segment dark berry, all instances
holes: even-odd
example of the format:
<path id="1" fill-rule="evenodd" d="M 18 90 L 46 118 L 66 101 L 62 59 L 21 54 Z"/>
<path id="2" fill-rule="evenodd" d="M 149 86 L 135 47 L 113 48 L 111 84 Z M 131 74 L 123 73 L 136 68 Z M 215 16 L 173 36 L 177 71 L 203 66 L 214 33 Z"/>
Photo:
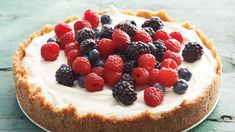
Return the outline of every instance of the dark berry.
<path id="1" fill-rule="evenodd" d="M 144 27 L 143 30 L 145 30 L 153 39 L 155 32 L 153 29 L 154 28 L 149 27 Z"/>
<path id="2" fill-rule="evenodd" d="M 103 67 L 105 63 L 103 60 L 99 60 L 95 62 L 94 67 Z"/>
<path id="3" fill-rule="evenodd" d="M 186 81 L 182 79 L 181 79 L 177 81 L 176 82 L 173 87 L 173 91 L 178 94 L 184 94 L 188 88 L 188 85 Z"/>
<path id="4" fill-rule="evenodd" d="M 105 14 L 103 15 L 102 15 L 100 19 L 101 19 L 101 21 L 102 25 L 107 24 L 111 24 L 112 20 L 110 16 L 106 14 Z"/>
<path id="5" fill-rule="evenodd" d="M 134 86 L 134 79 L 130 74 L 124 73 L 119 81 L 122 82 L 122 81 L 126 81 L 130 83 L 130 84 Z"/>
<path id="6" fill-rule="evenodd" d="M 153 42 L 153 43 L 156 48 L 156 53 L 155 51 L 154 55 L 157 61 L 158 60 L 160 63 L 162 60 L 163 54 L 165 53 L 167 49 L 163 41 L 161 40 L 157 40 Z"/>
<path id="7" fill-rule="evenodd" d="M 136 65 L 137 65 L 135 60 L 127 60 L 129 61 L 125 61 L 124 70 L 125 73 L 131 73 L 132 69 L 136 67 Z"/>
<path id="8" fill-rule="evenodd" d="M 149 45 L 144 43 L 140 41 L 136 42 L 133 42 L 128 44 L 125 55 L 129 60 L 137 59 L 140 55 L 148 53 L 150 53 L 150 50 Z"/>
<path id="9" fill-rule="evenodd" d="M 157 60 L 155 63 L 155 67 L 156 69 L 160 69 L 160 64 Z"/>
<path id="10" fill-rule="evenodd" d="M 155 31 L 156 31 L 164 26 L 163 25 L 163 24 L 159 18 L 151 18 L 147 20 L 142 24 L 142 28 L 146 27 L 150 27 Z"/>
<path id="11" fill-rule="evenodd" d="M 149 45 L 150 50 L 151 54 L 155 55 L 156 53 L 156 48 L 154 44 L 152 43 L 147 44 Z"/>
<path id="12" fill-rule="evenodd" d="M 125 105 L 129 105 L 133 104 L 134 100 L 135 102 L 137 98 L 137 94 L 134 90 L 134 86 L 129 83 L 125 81 L 121 81 L 123 82 L 119 82 L 112 88 L 113 96 L 118 102 L 120 102 Z"/>
<path id="13" fill-rule="evenodd" d="M 203 53 L 203 49 L 201 45 L 196 42 L 188 42 L 190 43 L 186 44 L 184 49 L 182 55 L 185 61 L 189 62 L 193 62 L 199 59 L 200 59 L 204 52 Z"/>
<path id="14" fill-rule="evenodd" d="M 85 76 L 83 76 L 79 75 L 78 77 L 77 75 L 77 80 L 79 85 L 81 88 L 85 88 L 84 82 L 85 78 Z"/>
<path id="15" fill-rule="evenodd" d="M 133 36 L 136 34 L 137 30 L 137 29 L 136 25 L 134 25 L 129 21 L 126 21 L 122 22 L 116 25 L 115 28 L 116 29 L 120 29 L 127 33 L 128 35 L 132 37 Z"/>
<path id="16" fill-rule="evenodd" d="M 128 22 L 136 26 L 137 26 L 136 22 L 133 20 L 125 20 L 125 22 Z"/>
<path id="17" fill-rule="evenodd" d="M 159 89 L 163 91 L 164 94 L 166 90 L 165 89 L 160 83 L 156 83 L 152 86 Z"/>
<path id="18" fill-rule="evenodd" d="M 88 56 L 88 53 L 92 50 L 97 48 L 97 42 L 96 44 L 95 40 L 91 39 L 87 39 L 83 41 L 80 43 L 80 50 L 82 54 L 87 54 Z"/>
<path id="19" fill-rule="evenodd" d="M 96 28 L 97 29 L 93 29 L 94 32 L 97 39 L 100 39 L 101 33 L 101 31 L 100 30 Z"/>
<path id="20" fill-rule="evenodd" d="M 186 68 L 181 68 L 178 70 L 178 74 L 180 79 L 185 79 L 183 80 L 189 81 L 191 79 L 192 75 L 192 73 Z"/>
<path id="21" fill-rule="evenodd" d="M 75 79 L 75 75 L 72 70 L 71 67 L 67 66 L 69 65 L 62 64 L 56 72 L 55 74 L 56 80 L 58 83 L 66 86 L 72 87 L 74 84 Z"/>
<path id="22" fill-rule="evenodd" d="M 88 57 L 89 60 L 92 65 L 96 63 L 96 61 L 98 61 L 100 59 L 98 50 L 96 49 L 94 49 L 90 51 Z"/>
<path id="23" fill-rule="evenodd" d="M 88 28 L 84 28 L 80 30 L 77 30 L 76 33 L 76 38 L 75 36 L 76 41 L 78 41 L 80 43 L 86 39 L 94 39 L 95 38 L 95 34 L 93 30 Z"/>
<path id="24" fill-rule="evenodd" d="M 50 37 L 47 41 L 47 43 L 50 42 L 54 42 L 58 44 L 59 44 L 59 41 L 56 39 L 51 37 L 51 39 Z"/>
<path id="25" fill-rule="evenodd" d="M 101 29 L 101 33 L 100 38 L 105 38 L 112 39 L 112 34 L 114 30 L 110 25 L 106 24 L 104 25 L 103 25 Z"/>

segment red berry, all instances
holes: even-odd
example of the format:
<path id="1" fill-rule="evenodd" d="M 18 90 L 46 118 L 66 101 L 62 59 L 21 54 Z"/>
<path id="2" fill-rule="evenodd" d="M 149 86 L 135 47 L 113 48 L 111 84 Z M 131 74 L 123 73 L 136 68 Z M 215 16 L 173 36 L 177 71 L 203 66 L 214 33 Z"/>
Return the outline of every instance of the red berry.
<path id="1" fill-rule="evenodd" d="M 171 58 L 172 59 L 176 62 L 178 66 L 181 64 L 182 60 L 181 56 L 177 53 L 167 50 L 164 54 L 163 56 L 163 60 L 168 59 L 166 58 Z"/>
<path id="2" fill-rule="evenodd" d="M 67 44 L 64 49 L 65 55 L 67 56 L 70 51 L 74 49 L 79 49 L 79 44 L 77 42 L 74 42 Z"/>
<path id="3" fill-rule="evenodd" d="M 178 65 L 177 64 L 173 59 L 169 58 L 166 59 L 162 61 L 160 66 L 162 67 L 160 68 L 165 67 L 166 68 L 177 69 Z"/>
<path id="4" fill-rule="evenodd" d="M 162 90 L 152 87 L 147 87 L 149 88 L 145 88 L 144 91 L 144 97 L 145 103 L 149 106 L 153 107 L 157 106 L 161 104 L 163 100 L 163 95 L 164 95 L 162 91 Z"/>
<path id="5" fill-rule="evenodd" d="M 69 52 L 67 56 L 67 63 L 71 68 L 72 66 L 72 65 L 75 59 L 79 56 L 81 56 L 81 54 L 79 50 L 78 49 L 74 49 L 70 51 Z"/>
<path id="6" fill-rule="evenodd" d="M 113 86 L 119 81 L 122 76 L 122 73 L 120 72 L 110 71 L 105 69 L 104 72 L 105 81 L 106 81 L 109 86 Z"/>
<path id="7" fill-rule="evenodd" d="M 165 87 L 169 87 L 173 86 L 178 79 L 178 74 L 176 70 L 170 69 L 163 67 L 162 69 L 161 67 L 158 77 L 158 82 L 164 86 Z"/>
<path id="8" fill-rule="evenodd" d="M 178 40 L 174 39 L 169 39 L 165 41 L 165 45 L 167 48 L 169 50 L 177 53 L 180 52 L 181 46 L 180 42 Z"/>
<path id="9" fill-rule="evenodd" d="M 148 43 L 152 43 L 153 41 L 151 37 L 148 33 L 143 30 L 139 30 L 141 31 L 137 31 L 135 35 L 133 37 L 133 41 L 141 41 L 148 44 Z"/>
<path id="10" fill-rule="evenodd" d="M 180 32 L 176 31 L 172 32 L 170 34 L 171 37 L 177 40 L 181 43 L 183 42 L 183 38 Z"/>
<path id="11" fill-rule="evenodd" d="M 103 78 L 104 78 L 104 67 L 93 67 L 91 71 L 93 73 L 95 73 Z"/>
<path id="12" fill-rule="evenodd" d="M 90 28 L 91 30 L 92 27 L 90 23 L 91 22 L 89 22 L 85 20 L 78 20 L 74 25 L 74 29 L 75 31 L 78 30 L 85 28 Z"/>
<path id="13" fill-rule="evenodd" d="M 91 25 L 93 29 L 97 27 L 98 27 L 98 26 L 100 22 L 99 17 L 97 13 L 89 9 L 87 10 L 86 10 L 83 16 L 83 20 L 85 20 L 89 22 L 90 22 Z"/>
<path id="14" fill-rule="evenodd" d="M 104 79 L 95 73 L 89 73 L 89 74 L 85 76 L 84 84 L 87 91 L 92 92 L 100 91 L 103 90 L 104 84 Z"/>
<path id="15" fill-rule="evenodd" d="M 91 67 L 90 63 L 88 59 L 84 57 L 77 57 L 74 61 L 72 65 L 72 68 L 74 72 L 81 75 L 85 75 L 89 73 L 90 73 L 91 69 Z"/>
<path id="16" fill-rule="evenodd" d="M 43 45 L 42 44 L 41 51 L 41 55 L 44 59 L 44 60 L 48 61 L 52 61 L 56 60 L 59 55 L 59 48 L 58 44 L 57 44 L 54 42 L 49 42 L 47 43 Z"/>
<path id="17" fill-rule="evenodd" d="M 131 75 L 133 76 L 135 83 L 140 85 L 144 85 L 148 84 L 149 80 L 149 73 L 146 69 L 138 67 L 139 68 L 134 68 L 132 71 Z"/>
<path id="18" fill-rule="evenodd" d="M 64 34 L 66 34 L 67 32 L 71 32 L 72 31 L 71 27 L 64 23 L 60 23 L 56 25 L 54 30 L 55 30 L 56 35 L 59 40 Z"/>
<path id="19" fill-rule="evenodd" d="M 131 41 L 129 35 L 125 32 L 119 29 L 115 30 L 112 34 L 112 38 L 113 42 L 115 45 L 117 49 L 124 51 L 127 47 L 128 43 L 132 42 Z"/>
<path id="20" fill-rule="evenodd" d="M 121 72 L 124 70 L 124 62 L 120 56 L 116 55 L 109 55 L 107 59 L 106 58 L 106 62 L 104 66 L 106 70 L 114 71 Z"/>
<path id="21" fill-rule="evenodd" d="M 164 41 L 170 39 L 171 38 L 167 32 L 161 29 L 160 29 L 156 31 L 154 35 L 154 39 L 156 40 L 160 39 Z"/>
<path id="22" fill-rule="evenodd" d="M 115 46 L 111 39 L 103 38 L 99 41 L 98 46 L 98 50 L 100 54 L 100 55 L 102 58 L 106 58 L 115 51 Z"/>
<path id="23" fill-rule="evenodd" d="M 74 42 L 77 42 L 75 40 L 75 36 L 73 32 L 71 31 L 72 32 L 68 32 L 62 36 L 59 40 L 59 44 L 61 49 L 64 49 L 67 44 Z"/>
<path id="24" fill-rule="evenodd" d="M 158 82 L 158 80 L 159 70 L 157 69 L 151 69 L 149 72 L 149 77 L 150 75 L 149 80 L 149 85 L 152 85 Z"/>
<path id="25" fill-rule="evenodd" d="M 155 66 L 156 61 L 155 57 L 151 54 L 145 54 L 141 55 L 138 59 L 138 64 L 139 66 L 148 70 L 153 69 Z"/>

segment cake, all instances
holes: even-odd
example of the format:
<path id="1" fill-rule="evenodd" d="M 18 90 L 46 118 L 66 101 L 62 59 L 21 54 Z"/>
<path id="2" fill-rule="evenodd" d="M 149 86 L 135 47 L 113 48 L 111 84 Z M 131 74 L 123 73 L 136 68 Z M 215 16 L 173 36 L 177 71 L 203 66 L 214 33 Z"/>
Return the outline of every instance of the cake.
<path id="1" fill-rule="evenodd" d="M 28 116 L 43 127 L 51 131 L 168 131 L 181 131 L 187 129 L 207 115 L 215 104 L 219 94 L 219 86 L 222 67 L 216 50 L 212 41 L 207 38 L 201 31 L 192 26 L 187 22 L 180 24 L 177 19 L 173 19 L 163 10 L 158 11 L 140 10 L 136 12 L 132 12 L 128 10 L 119 10 L 115 8 L 107 10 L 97 10 L 99 11 L 86 10 L 82 20 L 77 17 L 71 17 L 60 23 L 55 26 L 50 25 L 46 25 L 39 31 L 32 34 L 19 48 L 13 58 L 13 76 L 15 81 L 16 91 L 16 95 L 23 109 Z"/>

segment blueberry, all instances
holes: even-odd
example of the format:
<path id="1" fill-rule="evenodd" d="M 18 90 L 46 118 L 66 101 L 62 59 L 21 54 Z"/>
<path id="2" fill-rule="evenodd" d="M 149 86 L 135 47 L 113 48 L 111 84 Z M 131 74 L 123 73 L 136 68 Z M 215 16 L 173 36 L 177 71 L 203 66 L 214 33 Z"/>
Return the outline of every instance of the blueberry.
<path id="1" fill-rule="evenodd" d="M 165 93 L 165 89 L 160 83 L 156 83 L 152 86 L 159 89 L 163 91 L 163 93 Z"/>
<path id="2" fill-rule="evenodd" d="M 101 59 L 99 57 L 99 53 L 97 49 L 94 49 L 90 51 L 88 57 L 89 60 L 91 64 L 95 64 L 97 60 Z"/>
<path id="3" fill-rule="evenodd" d="M 157 50 L 154 44 L 150 43 L 148 44 L 151 52 L 151 54 L 155 55 L 155 54 Z"/>
<path id="4" fill-rule="evenodd" d="M 191 79 L 192 75 L 192 73 L 186 68 L 181 68 L 178 70 L 179 78 L 181 79 L 185 79 L 183 80 L 189 81 Z"/>
<path id="5" fill-rule="evenodd" d="M 101 21 L 102 25 L 107 24 L 111 24 L 112 21 L 110 16 L 106 14 L 105 14 L 101 16 Z"/>
<path id="6" fill-rule="evenodd" d="M 47 42 L 54 42 L 58 44 L 58 40 L 54 38 L 53 39 L 52 37 L 48 39 Z"/>
<path id="7" fill-rule="evenodd" d="M 84 85 L 84 81 L 85 77 L 80 75 L 76 77 L 78 78 L 77 79 L 79 86 L 80 84 L 80 87 L 84 88 L 85 86 Z"/>
<path id="8" fill-rule="evenodd" d="M 94 31 L 96 38 L 98 38 L 99 40 L 101 33 L 102 32 L 98 29 L 94 29 L 93 31 Z"/>
<path id="9" fill-rule="evenodd" d="M 94 64 L 94 67 L 103 67 L 104 65 L 104 61 L 103 60 L 99 60 L 95 62 L 97 63 Z"/>
<path id="10" fill-rule="evenodd" d="M 186 91 L 188 87 L 188 85 L 186 81 L 182 79 L 179 80 L 175 83 L 173 87 L 173 91 L 178 94 L 184 94 Z"/>

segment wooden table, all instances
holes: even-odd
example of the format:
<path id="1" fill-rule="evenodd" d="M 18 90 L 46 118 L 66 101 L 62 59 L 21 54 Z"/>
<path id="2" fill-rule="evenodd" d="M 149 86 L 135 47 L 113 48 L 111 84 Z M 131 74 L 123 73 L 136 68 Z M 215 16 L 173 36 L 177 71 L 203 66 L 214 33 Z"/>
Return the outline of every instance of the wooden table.
<path id="1" fill-rule="evenodd" d="M 191 131 L 235 131 L 235 122 L 226 122 L 219 119 L 223 115 L 231 115 L 235 116 L 235 87 L 233 83 L 235 79 L 235 0 L 229 0 L 224 1 L 220 0 L 203 0 L 205 1 L 192 0 L 182 1 L 184 0 L 170 1 L 163 0 L 147 1 L 138 0 L 132 1 L 128 0 L 124 3 L 114 0 L 107 1 L 89 0 L 84 1 L 72 0 L 60 0 L 62 1 L 54 0 L 36 0 L 28 1 L 24 0 L 20 1 L 16 0 L 0 0 L 0 48 L 0 82 L 1 86 L 0 93 L 0 131 L 43 131 L 29 121 L 24 115 L 20 109 L 16 101 L 14 84 L 13 82 L 11 68 L 11 59 L 18 46 L 33 32 L 38 30 L 42 26 L 48 23 L 53 24 L 57 23 L 65 19 L 66 17 L 76 15 L 80 16 L 86 8 L 94 9 L 107 8 L 112 4 L 118 8 L 136 10 L 141 8 L 152 9 L 150 10 L 166 9 L 170 15 L 180 19 L 182 22 L 187 20 L 206 33 L 209 37 L 213 39 L 217 47 L 223 63 L 223 71 L 221 87 L 221 97 L 218 105 L 212 114 L 202 123 Z"/>

